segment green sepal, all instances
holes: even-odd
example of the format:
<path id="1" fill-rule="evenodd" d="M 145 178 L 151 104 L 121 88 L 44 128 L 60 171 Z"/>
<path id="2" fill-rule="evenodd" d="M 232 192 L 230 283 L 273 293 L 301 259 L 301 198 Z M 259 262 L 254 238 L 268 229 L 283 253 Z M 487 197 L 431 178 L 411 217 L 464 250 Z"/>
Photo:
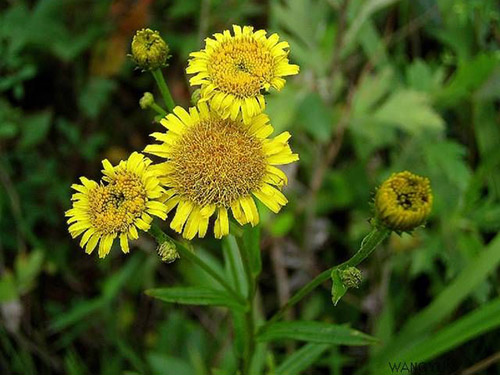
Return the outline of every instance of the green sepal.
<path id="1" fill-rule="evenodd" d="M 332 297 L 332 301 L 334 305 L 335 307 L 340 300 L 343 296 L 344 296 L 348 289 L 344 284 L 342 281 L 340 274 L 341 270 L 338 268 L 333 268 L 331 272 L 332 286 L 332 291 L 331 289 Z"/>

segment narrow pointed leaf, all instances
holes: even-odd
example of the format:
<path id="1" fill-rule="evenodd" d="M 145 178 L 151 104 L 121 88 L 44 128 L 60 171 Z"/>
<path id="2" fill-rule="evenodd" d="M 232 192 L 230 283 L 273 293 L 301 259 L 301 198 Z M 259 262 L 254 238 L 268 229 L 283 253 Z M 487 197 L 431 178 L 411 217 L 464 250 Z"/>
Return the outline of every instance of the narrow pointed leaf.
<path id="1" fill-rule="evenodd" d="M 228 294 L 222 291 L 210 288 L 202 287 L 172 287 L 170 288 L 164 288 L 150 289 L 145 292 L 148 295 L 166 302 L 176 303 L 190 305 L 204 305 L 223 306 L 235 308 L 245 308 Z"/>
<path id="2" fill-rule="evenodd" d="M 376 343 L 377 339 L 364 333 L 351 328 L 345 325 L 338 325 L 320 322 L 308 321 L 294 321 L 290 322 L 279 322 L 271 325 L 259 334 L 257 338 L 260 341 L 270 341 L 288 339 L 320 343 L 325 343 L 341 345 L 367 345 Z"/>

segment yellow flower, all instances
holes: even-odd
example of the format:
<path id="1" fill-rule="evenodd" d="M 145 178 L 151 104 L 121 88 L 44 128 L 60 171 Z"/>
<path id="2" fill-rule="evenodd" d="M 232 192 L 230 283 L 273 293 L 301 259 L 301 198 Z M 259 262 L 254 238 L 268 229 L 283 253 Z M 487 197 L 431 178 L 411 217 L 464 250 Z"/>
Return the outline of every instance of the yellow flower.
<path id="1" fill-rule="evenodd" d="M 284 41 L 280 42 L 277 33 L 266 38 L 266 30 L 259 30 L 253 33 L 253 27 L 248 26 L 242 27 L 233 25 L 234 36 L 227 30 L 222 33 L 213 34 L 215 39 L 207 38 L 205 50 L 191 53 L 187 70 L 187 74 L 195 74 L 190 80 L 190 85 L 201 85 L 201 101 L 209 101 L 212 108 L 221 112 L 223 118 L 230 118 L 235 121 L 241 111 L 244 120 L 247 124 L 250 118 L 262 112 L 265 107 L 265 102 L 262 90 L 268 91 L 272 87 L 280 91 L 284 86 L 285 80 L 281 77 L 298 74 L 299 70 L 299 65 L 289 64 L 288 56 L 289 52 L 289 44 Z"/>
<path id="2" fill-rule="evenodd" d="M 391 230 L 400 231 L 409 231 L 423 224 L 424 224 L 432 209 L 433 197 L 429 179 L 404 171 L 405 172 L 394 173 L 390 178 L 383 182 L 376 194 L 375 201 L 375 208 L 377 221 Z"/>
<path id="3" fill-rule="evenodd" d="M 217 213 L 214 230 L 216 239 L 229 233 L 228 211 L 231 210 L 235 219 L 242 225 L 249 223 L 253 226 L 259 222 L 259 215 L 253 197 L 257 198 L 276 214 L 288 201 L 279 189 L 287 183 L 287 176 L 274 165 L 286 164 L 298 160 L 298 154 L 293 154 L 288 144 L 289 133 L 285 132 L 272 139 L 267 138 L 274 130 L 267 115 L 260 114 L 252 118 L 249 124 L 244 124 L 239 117 L 235 120 L 221 118 L 217 111 L 212 111 L 204 101 L 186 111 L 180 107 L 176 107 L 173 112 L 161 120 L 161 124 L 169 130 L 165 133 L 153 133 L 152 136 L 163 143 L 146 146 L 145 151 L 168 160 L 157 165 L 160 180 L 166 189 L 166 204 L 169 211 L 177 206 L 176 213 L 171 223 L 171 228 L 180 233 L 186 238 L 204 237 L 207 231 L 209 219 L 213 214 Z"/>
<path id="4" fill-rule="evenodd" d="M 149 230 L 152 219 L 151 214 L 166 220 L 167 207 L 158 200 L 164 192 L 151 165 L 151 160 L 134 151 L 126 161 L 122 161 L 114 168 L 107 159 L 103 160 L 103 171 L 104 176 L 100 184 L 84 177 L 80 178 L 82 185 L 73 184 L 72 188 L 77 191 L 72 197 L 73 207 L 65 213 L 68 218 L 69 231 L 73 239 L 82 234 L 80 245 L 89 254 L 94 250 L 99 242 L 99 257 L 103 259 L 109 252 L 115 238 L 119 236 L 122 252 L 129 253 L 128 239 L 138 239 L 138 229 L 145 231 Z"/>

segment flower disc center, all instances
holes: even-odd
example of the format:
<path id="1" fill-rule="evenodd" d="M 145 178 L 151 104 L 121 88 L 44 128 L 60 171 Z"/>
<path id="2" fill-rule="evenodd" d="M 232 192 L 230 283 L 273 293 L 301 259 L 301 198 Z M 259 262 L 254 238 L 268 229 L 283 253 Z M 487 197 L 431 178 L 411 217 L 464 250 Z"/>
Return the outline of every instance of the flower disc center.
<path id="1" fill-rule="evenodd" d="M 189 199 L 202 206 L 213 204 L 220 206 L 230 207 L 233 202 L 240 198 L 249 194 L 260 186 L 266 171 L 266 163 L 260 140 L 248 134 L 241 124 L 232 120 L 208 119 L 193 126 L 179 141 L 172 151 L 171 162 L 174 166 L 174 172 L 171 176 L 171 183 L 182 196 Z"/>
<path id="2" fill-rule="evenodd" d="M 129 172 L 122 171 L 116 173 L 116 176 L 110 180 L 108 185 L 99 186 L 90 193 L 89 201 L 92 225 L 101 232 L 108 234 L 126 232 L 135 219 L 141 216 L 146 208 L 147 196 L 145 188 L 139 177 Z"/>
<path id="3" fill-rule="evenodd" d="M 398 206 L 405 210 L 416 211 L 424 209 L 428 203 L 428 186 L 421 184 L 416 180 L 409 178 L 404 179 L 396 179 L 391 182 L 391 188 L 393 191 L 395 200 Z"/>
<path id="4" fill-rule="evenodd" d="M 274 60 L 270 50 L 260 42 L 252 38 L 242 38 L 238 39 L 233 39 L 223 42 L 214 52 L 208 65 L 208 71 L 214 82 L 218 86 L 221 91 L 243 98 L 258 95 L 264 84 L 270 82 L 274 74 Z"/>

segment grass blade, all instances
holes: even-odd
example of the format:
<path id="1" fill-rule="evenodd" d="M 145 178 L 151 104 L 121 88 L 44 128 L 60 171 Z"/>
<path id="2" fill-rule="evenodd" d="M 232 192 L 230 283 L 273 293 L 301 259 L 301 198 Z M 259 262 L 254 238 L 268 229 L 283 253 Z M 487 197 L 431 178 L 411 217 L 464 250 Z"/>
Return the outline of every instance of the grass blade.
<path id="1" fill-rule="evenodd" d="M 281 322 L 275 323 L 266 328 L 258 335 L 257 340 L 262 341 L 271 341 L 284 339 L 288 339 L 306 341 L 318 343 L 322 343 L 344 345 L 367 345 L 376 343 L 378 339 L 344 325 L 337 325 L 326 323 L 310 321 L 293 321 L 291 322 Z"/>

